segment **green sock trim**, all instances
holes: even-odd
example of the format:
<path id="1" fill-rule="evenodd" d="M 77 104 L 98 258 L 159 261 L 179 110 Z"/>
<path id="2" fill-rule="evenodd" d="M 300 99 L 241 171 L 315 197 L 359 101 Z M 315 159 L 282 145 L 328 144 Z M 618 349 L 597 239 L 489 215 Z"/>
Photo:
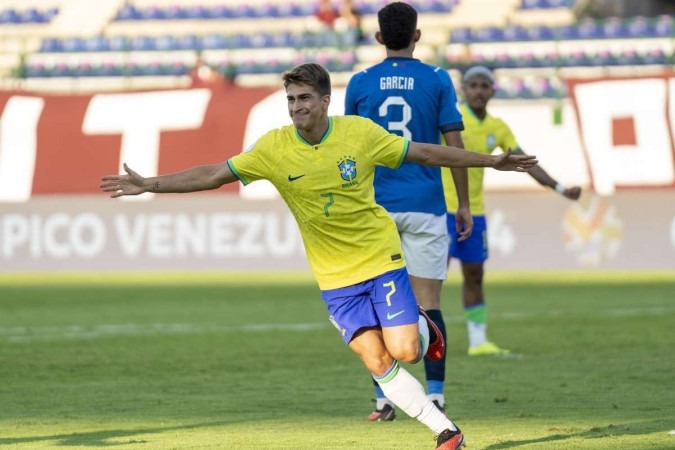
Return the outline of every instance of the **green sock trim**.
<path id="1" fill-rule="evenodd" d="M 487 308 L 485 304 L 478 305 L 467 308 L 464 309 L 464 314 L 467 321 L 479 324 L 486 324 L 487 320 Z"/>
<path id="2" fill-rule="evenodd" d="M 398 361 L 395 361 L 394 364 L 390 370 L 381 378 L 372 377 L 380 384 L 385 383 L 386 383 L 392 380 L 397 374 L 400 368 Z"/>

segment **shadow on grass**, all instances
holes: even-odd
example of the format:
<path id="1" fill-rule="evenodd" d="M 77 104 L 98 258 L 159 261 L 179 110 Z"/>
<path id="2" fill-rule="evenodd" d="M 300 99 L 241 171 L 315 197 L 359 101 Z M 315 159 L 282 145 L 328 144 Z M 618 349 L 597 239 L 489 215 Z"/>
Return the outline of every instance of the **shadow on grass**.
<path id="1" fill-rule="evenodd" d="M 163 433 L 169 431 L 205 428 L 227 425 L 235 421 L 214 421 L 187 425 L 182 425 L 162 427 L 107 430 L 95 431 L 84 433 L 76 433 L 51 435 L 30 437 L 0 438 L 0 446 L 52 441 L 58 441 L 55 445 L 64 446 L 79 446 L 102 447 L 125 445 L 132 444 L 145 443 L 146 441 L 141 438 L 135 439 L 131 437 L 148 434 Z M 126 441 L 122 442 L 109 442 L 111 439 L 130 438 Z"/>
<path id="2" fill-rule="evenodd" d="M 658 421 L 651 421 L 642 423 L 620 424 L 616 425 L 612 424 L 602 427 L 593 427 L 589 429 L 581 431 L 571 431 L 564 433 L 558 433 L 540 438 L 506 441 L 495 444 L 489 445 L 484 450 L 492 450 L 507 449 L 534 444 L 540 444 L 564 441 L 571 438 L 593 439 L 609 437 L 615 437 L 629 435 L 638 435 L 651 433 L 663 426 L 663 423 Z M 563 429 L 553 428 L 548 431 L 564 431 Z"/>

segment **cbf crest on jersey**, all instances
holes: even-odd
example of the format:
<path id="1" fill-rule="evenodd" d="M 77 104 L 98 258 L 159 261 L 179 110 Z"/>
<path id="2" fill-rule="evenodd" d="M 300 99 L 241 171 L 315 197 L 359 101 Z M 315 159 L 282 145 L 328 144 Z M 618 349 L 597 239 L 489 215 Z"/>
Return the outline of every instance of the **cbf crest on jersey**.
<path id="1" fill-rule="evenodd" d="M 351 186 L 358 184 L 358 181 L 356 180 L 357 174 L 356 162 L 354 156 L 343 156 L 338 162 L 338 169 L 339 169 L 341 178 L 347 182 L 342 185 L 343 188 Z"/>
<path id="2" fill-rule="evenodd" d="M 495 135 L 490 133 L 491 134 L 488 134 L 486 139 L 488 148 L 493 149 L 495 148 L 496 140 L 496 139 Z"/>

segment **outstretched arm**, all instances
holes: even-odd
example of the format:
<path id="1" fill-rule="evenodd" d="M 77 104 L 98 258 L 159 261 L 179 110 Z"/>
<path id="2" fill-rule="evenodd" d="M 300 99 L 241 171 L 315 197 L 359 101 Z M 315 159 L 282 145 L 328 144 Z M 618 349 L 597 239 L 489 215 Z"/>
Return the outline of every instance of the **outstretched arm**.
<path id="1" fill-rule="evenodd" d="M 537 159 L 531 155 L 513 155 L 510 150 L 498 155 L 486 155 L 468 151 L 458 148 L 410 141 L 408 151 L 405 160 L 428 166 L 438 166 L 454 168 L 471 167 L 490 167 L 497 170 L 508 171 L 526 172 L 538 163 Z"/>
<path id="2" fill-rule="evenodd" d="M 544 170 L 540 165 L 537 165 L 528 170 L 529 175 L 533 177 L 540 185 L 549 187 L 570 200 L 577 200 L 581 194 L 581 187 L 577 186 L 569 187 L 570 188 L 564 186 L 559 183 Z M 513 154 L 522 155 L 526 154 L 519 148 L 513 150 Z"/>
<path id="3" fill-rule="evenodd" d="M 131 169 L 124 163 L 126 174 L 116 175 L 109 175 L 102 177 L 100 188 L 105 192 L 111 192 L 111 199 L 127 195 L 138 195 L 145 192 L 164 193 L 183 193 L 214 189 L 237 180 L 226 162 L 218 164 L 194 167 L 180 172 L 154 177 L 143 177 Z"/>
<path id="4" fill-rule="evenodd" d="M 455 214 L 455 228 L 458 235 L 458 242 L 464 241 L 471 236 L 473 228 L 473 220 L 470 210 L 468 179 L 468 168 L 450 168 L 454 185 L 458 200 L 458 208 Z M 464 145 L 459 131 L 450 131 L 443 134 L 445 141 L 449 146 L 464 149 Z"/>

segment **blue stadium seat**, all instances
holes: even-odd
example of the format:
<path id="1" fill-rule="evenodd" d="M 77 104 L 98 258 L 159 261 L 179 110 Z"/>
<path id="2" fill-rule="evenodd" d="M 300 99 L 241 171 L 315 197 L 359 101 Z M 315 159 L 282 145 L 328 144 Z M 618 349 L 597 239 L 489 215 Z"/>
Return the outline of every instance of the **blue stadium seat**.
<path id="1" fill-rule="evenodd" d="M 493 27 L 487 27 L 475 30 L 472 34 L 475 42 L 495 42 L 502 41 L 504 38 L 503 30 L 501 28 Z"/>
<path id="2" fill-rule="evenodd" d="M 132 5 L 126 3 L 118 12 L 115 20 L 123 21 L 136 20 L 140 20 L 141 16 L 140 12 Z"/>
<path id="3" fill-rule="evenodd" d="M 93 52 L 110 51 L 109 42 L 105 37 L 101 36 L 96 36 L 89 38 L 85 39 L 83 44 L 86 51 Z"/>
<path id="4" fill-rule="evenodd" d="M 524 40 L 538 41 L 545 40 L 556 40 L 556 30 L 553 28 L 545 26 L 531 26 L 525 29 L 526 36 L 528 37 Z"/>
<path id="5" fill-rule="evenodd" d="M 209 10 L 202 5 L 195 5 L 191 6 L 185 10 L 185 14 L 187 19 L 206 19 L 210 18 L 210 14 Z"/>
<path id="6" fill-rule="evenodd" d="M 603 35 L 602 30 L 597 21 L 590 19 L 583 19 L 576 25 L 577 33 L 577 37 L 580 39 L 597 39 L 602 38 Z"/>
<path id="7" fill-rule="evenodd" d="M 139 51 L 149 51 L 156 50 L 156 44 L 154 38 L 146 36 L 138 36 L 131 39 L 129 44 L 130 50 Z"/>
<path id="8" fill-rule="evenodd" d="M 522 0 L 521 7 L 523 9 L 536 9 L 541 7 L 540 4 L 540 0 Z"/>
<path id="9" fill-rule="evenodd" d="M 503 29 L 503 39 L 507 41 L 522 41 L 529 40 L 529 36 L 526 29 L 520 26 L 508 26 Z"/>
<path id="10" fill-rule="evenodd" d="M 187 10 L 178 6 L 172 6 L 165 10 L 164 17 L 167 19 L 173 20 L 184 19 L 188 18 L 187 14 Z"/>
<path id="11" fill-rule="evenodd" d="M 102 64 L 99 68 L 98 74 L 99 76 L 116 77 L 122 76 L 124 73 L 123 69 L 119 66 L 111 62 L 107 62 Z"/>
<path id="12" fill-rule="evenodd" d="M 184 36 L 176 37 L 176 48 L 182 50 L 202 50 L 201 41 L 198 36 L 194 35 L 186 35 Z"/>
<path id="13" fill-rule="evenodd" d="M 160 36 L 155 38 L 155 48 L 160 51 L 168 51 L 175 50 L 179 49 L 179 47 L 175 37 L 170 35 Z"/>
<path id="14" fill-rule="evenodd" d="M 59 11 L 59 8 L 55 7 L 51 7 L 53 8 L 50 8 L 44 12 L 43 13 L 45 18 L 47 22 L 50 22 L 54 17 L 58 15 Z"/>
<path id="15" fill-rule="evenodd" d="M 49 53 L 55 52 L 59 52 L 63 51 L 61 39 L 49 38 L 41 40 L 40 52 Z"/>
<path id="16" fill-rule="evenodd" d="M 152 6 L 150 7 L 144 8 L 139 11 L 140 15 L 140 19 L 145 20 L 160 20 L 165 19 L 165 12 L 163 9 L 156 7 Z"/>
<path id="17" fill-rule="evenodd" d="M 629 37 L 632 38 L 650 37 L 655 35 L 655 31 L 653 21 L 649 20 L 643 16 L 638 16 L 627 20 L 626 25 L 627 32 Z"/>
<path id="18" fill-rule="evenodd" d="M 26 68 L 26 78 L 41 78 L 48 77 L 48 71 L 44 65 L 40 64 L 29 64 Z"/>
<path id="19" fill-rule="evenodd" d="M 74 70 L 71 69 L 71 67 L 64 63 L 58 63 L 52 68 L 48 70 L 48 76 L 53 77 L 74 77 Z"/>
<path id="20" fill-rule="evenodd" d="M 87 51 L 83 39 L 75 37 L 66 38 L 62 41 L 63 51 L 68 52 L 80 52 Z"/>
<path id="21" fill-rule="evenodd" d="M 0 12 L 0 24 L 16 24 L 20 23 L 21 19 L 18 13 L 13 9 L 6 9 Z"/>
<path id="22" fill-rule="evenodd" d="M 121 51 L 125 51 L 129 49 L 131 45 L 127 37 L 123 36 L 113 36 L 108 38 L 108 46 L 110 51 L 114 51 L 118 52 Z"/>
<path id="23" fill-rule="evenodd" d="M 214 19 L 223 19 L 234 18 L 235 15 L 232 9 L 224 5 L 218 5 L 208 9 L 208 17 Z"/>
<path id="24" fill-rule="evenodd" d="M 625 49 L 615 56 L 614 61 L 615 65 L 640 65 L 643 63 L 641 58 L 639 54 L 633 49 Z"/>
<path id="25" fill-rule="evenodd" d="M 530 68 L 538 66 L 538 62 L 534 55 L 530 53 L 520 55 L 516 58 L 512 58 L 511 65 L 516 68 Z"/>
<path id="26" fill-rule="evenodd" d="M 231 9 L 232 18 L 253 18 L 255 17 L 253 8 L 249 5 L 245 4 L 238 4 Z"/>
<path id="27" fill-rule="evenodd" d="M 469 43 L 473 40 L 472 32 L 470 28 L 456 28 L 451 31 L 450 36 L 450 43 Z"/>
<path id="28" fill-rule="evenodd" d="M 672 64 L 672 62 L 668 61 L 668 57 L 665 52 L 661 49 L 653 49 L 646 53 L 642 58 L 642 64 L 657 64 L 659 65 Z"/>
<path id="29" fill-rule="evenodd" d="M 672 16 L 667 15 L 663 15 L 658 17 L 654 24 L 654 33 L 656 37 L 673 37 L 673 20 Z"/>
<path id="30" fill-rule="evenodd" d="M 18 15 L 20 23 L 39 23 L 44 22 L 41 14 L 37 10 L 33 8 L 29 8 L 29 9 L 19 12 L 18 11 Z"/>
<path id="31" fill-rule="evenodd" d="M 239 49 L 255 48 L 254 41 L 254 36 L 239 34 L 230 37 L 226 44 L 226 48 Z"/>
<path id="32" fill-rule="evenodd" d="M 202 36 L 201 41 L 201 49 L 223 49 L 228 47 L 228 41 L 226 37 L 222 35 L 216 34 L 211 34 Z"/>
<path id="33" fill-rule="evenodd" d="M 630 37 L 626 24 L 620 19 L 616 17 L 607 19 L 602 25 L 601 32 L 603 38 L 615 39 L 622 38 L 626 38 Z"/>
<path id="34" fill-rule="evenodd" d="M 251 10 L 252 16 L 256 18 L 277 18 L 282 17 L 279 10 L 278 5 L 271 3 L 266 3 L 253 6 Z"/>
<path id="35" fill-rule="evenodd" d="M 562 66 L 571 67 L 585 67 L 593 65 L 593 61 L 589 60 L 589 55 L 582 51 L 577 51 L 575 53 L 561 57 L 560 60 Z"/>
<path id="36" fill-rule="evenodd" d="M 175 62 L 164 66 L 164 74 L 169 75 L 178 76 L 185 75 L 189 72 L 189 68 L 185 64 L 181 62 Z"/>

